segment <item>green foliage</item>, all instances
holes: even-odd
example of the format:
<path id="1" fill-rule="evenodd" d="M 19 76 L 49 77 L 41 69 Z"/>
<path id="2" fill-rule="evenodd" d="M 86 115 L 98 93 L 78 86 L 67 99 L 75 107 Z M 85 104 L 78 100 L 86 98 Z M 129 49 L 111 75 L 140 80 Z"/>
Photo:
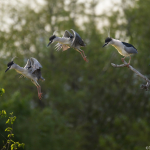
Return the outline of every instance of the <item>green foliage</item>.
<path id="1" fill-rule="evenodd" d="M 0 90 L 0 96 L 2 96 L 5 92 L 5 91 L 2 87 Z"/>
<path id="2" fill-rule="evenodd" d="M 149 144 L 150 134 L 150 93 L 140 89 L 140 84 L 144 82 L 134 74 L 127 68 L 113 68 L 110 64 L 111 62 L 121 64 L 121 57 L 113 47 L 109 46 L 107 48 L 101 49 L 109 27 L 111 36 L 132 44 L 138 49 L 138 54 L 133 56 L 131 60 L 131 65 L 150 78 L 148 65 L 150 61 L 149 50 L 150 43 L 149 40 L 150 33 L 149 24 L 150 20 L 149 17 L 150 11 L 149 6 L 150 2 L 139 0 L 131 2 L 130 0 L 122 0 L 119 6 L 119 10 L 116 9 L 117 4 L 110 10 L 106 9 L 105 14 L 100 15 L 96 15 L 95 11 L 99 0 L 81 2 L 79 1 L 46 0 L 40 5 L 37 0 L 33 0 L 34 6 L 21 2 L 17 6 L 13 2 L 7 3 L 1 2 L 0 9 L 1 20 L 2 22 L 0 30 L 0 47 L 1 51 L 0 68 L 0 85 L 6 89 L 6 93 L 0 99 L 0 110 L 4 109 L 8 112 L 14 112 L 17 118 L 11 116 L 6 119 L 4 113 L 0 125 L 0 133 L 8 138 L 14 138 L 11 142 L 15 147 L 19 145 L 13 141 L 18 141 L 26 143 L 25 150 L 39 150 L 43 149 L 58 150 L 77 150 L 106 149 L 125 150 L 130 149 L 135 150 L 144 149 Z M 6 72 L 7 64 L 13 56 L 19 57 L 13 61 L 23 67 L 29 57 L 36 57 L 42 65 L 42 76 L 46 79 L 45 82 L 39 82 L 42 88 L 43 98 L 41 101 L 38 99 L 37 90 L 30 80 L 23 78 L 20 79 L 18 74 L 13 69 Z M 76 51 L 72 49 L 63 52 L 54 50 L 54 44 L 47 48 L 48 39 L 56 29 L 56 34 L 61 37 L 65 30 L 73 29 L 79 33 L 82 38 L 88 45 L 82 48 L 90 63 L 84 62 L 80 54 Z M 0 136 L 0 148 L 5 144 L 3 136 Z M 5 22 L 5 15 L 9 18 L 10 22 L 9 26 Z M 5 131 L 6 120 L 8 121 L 9 128 Z M 107 26 L 103 27 L 98 27 L 104 24 L 106 19 Z M 15 123 L 13 129 L 10 123 Z"/>
<path id="3" fill-rule="evenodd" d="M 9 114 L 14 117 L 9 117 L 9 118 L 6 122 L 6 124 L 13 124 L 16 119 L 16 116 L 13 116 L 13 112 Z"/>
<path id="4" fill-rule="evenodd" d="M 10 145 L 11 146 L 11 150 L 15 150 L 21 147 L 24 148 L 25 144 L 23 143 L 16 142 L 13 140 L 11 139 L 14 138 L 13 129 L 13 125 L 16 119 L 16 116 L 13 116 L 13 112 L 9 114 L 12 116 L 8 118 L 6 122 L 6 124 L 10 124 L 11 126 L 12 127 L 8 126 L 5 130 L 5 132 L 9 132 L 10 133 L 6 136 L 9 138 L 5 138 L 6 140 L 6 144 L 4 144 L 3 148 L 1 150 L 9 149 Z M 0 112 L 1 119 L 3 117 L 7 117 L 7 114 L 5 110 L 3 110 L 1 111 Z M 1 135 L 3 136 L 2 133 Z"/>
<path id="5" fill-rule="evenodd" d="M 17 147 L 21 148 L 20 147 L 24 148 L 25 144 L 23 143 L 20 144 L 19 142 L 13 142 L 13 144 L 11 144 L 11 150 L 15 150 L 19 148 Z"/>
<path id="6" fill-rule="evenodd" d="M 1 110 L 3 111 L 0 111 L 0 116 L 2 117 L 6 117 L 7 115 L 6 111 L 5 110 Z"/>

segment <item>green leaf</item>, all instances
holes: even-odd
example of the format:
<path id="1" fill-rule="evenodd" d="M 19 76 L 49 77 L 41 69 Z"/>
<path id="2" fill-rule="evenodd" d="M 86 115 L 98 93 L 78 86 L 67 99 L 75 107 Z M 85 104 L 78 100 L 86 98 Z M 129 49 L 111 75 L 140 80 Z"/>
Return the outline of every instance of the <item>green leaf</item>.
<path id="1" fill-rule="evenodd" d="M 5 115 L 6 115 L 6 111 L 4 110 L 2 110 L 2 114 Z"/>
<path id="2" fill-rule="evenodd" d="M 23 143 L 22 142 L 21 147 L 24 148 L 25 144 Z"/>
<path id="3" fill-rule="evenodd" d="M 8 134 L 8 137 L 14 137 L 14 134 Z"/>
<path id="4" fill-rule="evenodd" d="M 8 127 L 4 130 L 9 132 L 12 131 L 12 128 L 10 127 Z"/>
<path id="5" fill-rule="evenodd" d="M 7 140 L 7 143 L 10 144 L 11 142 L 11 140 Z"/>
<path id="6" fill-rule="evenodd" d="M 9 118 L 6 122 L 7 125 L 10 121 L 10 120 Z"/>
<path id="7" fill-rule="evenodd" d="M 1 110 L 3 111 L 0 111 L 0 116 L 2 117 L 6 117 L 7 115 L 6 111 L 5 110 Z"/>
<path id="8" fill-rule="evenodd" d="M 12 115 L 13 115 L 13 111 L 12 113 L 9 114 Z"/>
<path id="9" fill-rule="evenodd" d="M 2 88 L 1 90 L 0 88 L 0 95 L 2 96 L 5 92 L 6 91 Z"/>
<path id="10" fill-rule="evenodd" d="M 3 149 L 6 149 L 6 146 L 4 144 Z"/>

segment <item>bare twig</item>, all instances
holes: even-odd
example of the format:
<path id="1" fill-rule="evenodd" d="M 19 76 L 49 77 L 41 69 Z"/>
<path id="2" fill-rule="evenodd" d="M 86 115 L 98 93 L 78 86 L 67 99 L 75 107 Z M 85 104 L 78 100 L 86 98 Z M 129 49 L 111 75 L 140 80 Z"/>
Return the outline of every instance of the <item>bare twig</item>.
<path id="1" fill-rule="evenodd" d="M 149 85 L 150 87 L 150 80 L 145 76 L 138 71 L 130 65 L 128 67 L 131 71 L 135 72 L 138 76 L 142 78 L 147 82 L 146 85 L 142 84 L 141 87 L 141 89 L 145 89 L 147 92 Z M 113 67 L 118 68 L 123 67 L 127 67 L 127 63 L 128 62 L 124 61 L 124 64 L 119 65 L 112 63 L 111 64 Z"/>

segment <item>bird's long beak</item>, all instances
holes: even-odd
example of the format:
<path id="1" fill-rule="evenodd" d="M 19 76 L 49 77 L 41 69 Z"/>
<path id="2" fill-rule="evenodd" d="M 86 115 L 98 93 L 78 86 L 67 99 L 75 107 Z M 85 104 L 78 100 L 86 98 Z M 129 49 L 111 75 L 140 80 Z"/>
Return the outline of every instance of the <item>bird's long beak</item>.
<path id="1" fill-rule="evenodd" d="M 104 47 L 109 43 L 106 43 L 102 46 Z"/>
<path id="2" fill-rule="evenodd" d="M 9 67 L 4 71 L 6 72 L 11 68 Z"/>
<path id="3" fill-rule="evenodd" d="M 50 41 L 47 46 L 48 47 L 53 41 Z"/>

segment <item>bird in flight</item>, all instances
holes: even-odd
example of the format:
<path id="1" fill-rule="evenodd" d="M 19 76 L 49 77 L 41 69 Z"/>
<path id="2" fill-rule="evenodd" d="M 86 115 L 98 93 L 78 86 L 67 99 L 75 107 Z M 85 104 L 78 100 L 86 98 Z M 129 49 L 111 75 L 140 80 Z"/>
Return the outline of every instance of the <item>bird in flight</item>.
<path id="1" fill-rule="evenodd" d="M 85 61 L 88 62 L 88 60 L 85 55 L 84 51 L 79 48 L 82 47 L 86 46 L 86 45 L 82 39 L 81 38 L 79 34 L 72 29 L 71 28 L 72 33 L 70 33 L 67 29 L 65 32 L 63 36 L 64 37 L 57 37 L 55 34 L 53 35 L 49 38 L 49 42 L 47 46 L 48 47 L 51 43 L 55 42 L 59 42 L 55 45 L 56 47 L 56 49 L 58 52 L 61 48 L 62 50 L 63 51 L 64 51 L 70 48 L 72 48 L 79 52 Z"/>
<path id="2" fill-rule="evenodd" d="M 42 77 L 41 72 L 41 68 L 42 68 L 41 64 L 38 61 L 38 60 L 32 57 L 29 59 L 28 59 L 26 64 L 24 68 L 14 63 L 14 58 L 16 57 L 12 58 L 11 63 L 10 61 L 7 65 L 8 67 L 5 72 L 6 72 L 11 69 L 15 69 L 17 73 L 18 72 L 20 75 L 21 73 L 21 78 L 23 76 L 30 79 L 37 88 L 38 92 L 38 96 L 41 101 L 42 98 L 41 87 L 38 83 L 37 81 L 42 80 L 42 81 L 46 80 Z"/>

